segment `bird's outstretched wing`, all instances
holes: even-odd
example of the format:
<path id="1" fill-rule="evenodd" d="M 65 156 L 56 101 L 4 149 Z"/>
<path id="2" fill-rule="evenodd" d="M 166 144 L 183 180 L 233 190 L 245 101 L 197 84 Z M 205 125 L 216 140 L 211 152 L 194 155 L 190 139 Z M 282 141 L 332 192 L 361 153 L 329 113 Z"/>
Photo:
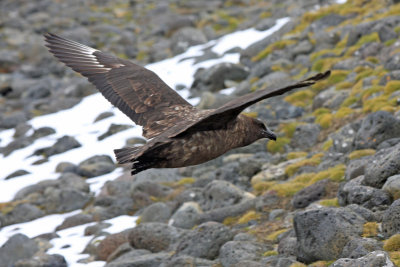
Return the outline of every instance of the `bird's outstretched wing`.
<path id="1" fill-rule="evenodd" d="M 57 58 L 75 71 L 88 78 L 91 83 L 95 85 L 105 98 L 118 108 L 137 124 L 143 126 L 143 136 L 147 138 L 155 137 L 185 118 L 186 114 L 193 111 L 195 108 L 161 80 L 154 72 L 133 63 L 127 60 L 120 59 L 100 51 L 81 44 L 50 33 L 44 35 L 47 47 Z"/>
<path id="2" fill-rule="evenodd" d="M 247 94 L 232 100 L 195 122 L 188 124 L 187 126 L 172 134 L 169 137 L 177 136 L 189 131 L 195 131 L 210 130 L 224 128 L 227 123 L 234 119 L 247 107 L 265 99 L 275 96 L 281 95 L 294 89 L 309 86 L 314 84 L 318 81 L 326 78 L 330 75 L 330 71 L 318 74 L 307 79 L 285 87 L 277 89 L 270 89 L 262 90 Z"/>

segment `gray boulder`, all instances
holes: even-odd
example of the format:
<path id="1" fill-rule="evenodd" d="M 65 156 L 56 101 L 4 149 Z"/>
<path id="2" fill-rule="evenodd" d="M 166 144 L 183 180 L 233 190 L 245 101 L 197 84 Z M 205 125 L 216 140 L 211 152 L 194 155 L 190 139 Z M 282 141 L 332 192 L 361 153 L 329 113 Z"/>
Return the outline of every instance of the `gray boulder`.
<path id="1" fill-rule="evenodd" d="M 99 176 L 108 173 L 112 172 L 116 167 L 114 162 L 113 161 L 110 156 L 104 155 L 97 155 L 99 156 L 94 156 L 87 159 L 82 162 L 78 165 L 77 173 L 82 176 L 84 177 L 88 177 L 89 178 Z"/>
<path id="2" fill-rule="evenodd" d="M 367 167 L 366 166 L 364 184 L 374 187 L 381 188 L 388 178 L 392 176 L 400 173 L 400 161 L 398 160 L 400 157 L 400 144 L 399 144 L 390 149 L 382 150 L 378 153 L 374 155 L 373 159 Z"/>
<path id="3" fill-rule="evenodd" d="M 45 213 L 40 209 L 36 206 L 28 203 L 23 203 L 19 205 L 18 205 L 4 216 L 5 220 L 2 226 L 7 225 L 9 225 L 17 223 L 27 222 L 41 217 L 45 215 Z"/>
<path id="4" fill-rule="evenodd" d="M 138 225 L 130 231 L 128 239 L 132 247 L 139 249 L 145 249 L 150 251 L 154 253 L 157 252 L 168 250 L 172 244 L 181 239 L 183 233 L 186 231 L 163 223 L 150 222 L 148 223 L 142 223 Z"/>
<path id="5" fill-rule="evenodd" d="M 156 202 L 145 208 L 144 209 L 142 213 L 140 215 L 140 219 L 141 223 L 150 222 L 160 222 L 164 223 L 168 221 L 168 220 L 171 216 L 171 208 L 166 204 L 162 202 Z"/>
<path id="6" fill-rule="evenodd" d="M 191 46 L 204 43 L 208 41 L 206 37 L 201 30 L 191 27 L 183 27 L 178 30 L 172 35 L 171 40 L 171 49 L 175 55 L 183 52 L 188 48 Z"/>
<path id="7" fill-rule="evenodd" d="M 362 233 L 365 220 L 360 216 L 354 212 L 340 208 L 329 208 L 315 209 L 296 213 L 294 217 L 294 228 L 298 244 L 298 253 L 297 258 L 302 261 L 307 262 L 313 262 L 319 260 L 329 260 L 336 259 L 342 252 L 343 247 L 354 237 L 358 236 Z"/>
<path id="8" fill-rule="evenodd" d="M 400 174 L 396 175 L 395 175 L 388 178 L 382 188 L 384 191 L 389 193 L 392 197 L 396 199 L 400 198 Z"/>
<path id="9" fill-rule="evenodd" d="M 141 266 L 150 267 L 157 267 L 161 265 L 163 261 L 164 261 L 170 257 L 170 253 L 165 253 L 159 252 L 161 253 L 154 253 L 142 255 L 134 256 L 130 257 L 132 256 L 126 255 L 128 256 L 121 259 L 117 258 L 117 260 L 116 261 L 112 261 L 106 264 L 105 267 L 143 267 Z"/>
<path id="10" fill-rule="evenodd" d="M 294 195 L 291 202 L 294 208 L 302 208 L 306 207 L 311 203 L 320 199 L 326 195 L 326 191 L 329 180 L 325 179 L 324 179 L 313 184 L 301 190 Z"/>
<path id="11" fill-rule="evenodd" d="M 203 213 L 199 205 L 195 202 L 186 202 L 182 204 L 182 205 L 172 216 L 170 222 L 171 225 L 177 227 L 185 229 L 191 229 L 197 224 L 202 213 Z"/>
<path id="12" fill-rule="evenodd" d="M 373 251 L 365 256 L 357 259 L 343 258 L 339 259 L 329 266 L 332 267 L 352 267 L 356 266 L 369 267 L 394 267 L 395 265 L 391 262 L 390 258 L 387 253 L 388 252 L 382 251 Z"/>
<path id="13" fill-rule="evenodd" d="M 272 246 L 269 247 L 263 244 L 255 242 L 249 241 L 229 241 L 223 245 L 220 249 L 219 255 L 219 259 L 223 267 L 230 267 L 244 260 L 258 261 L 262 258 L 262 254 L 266 251 L 272 249 Z"/>
<path id="14" fill-rule="evenodd" d="M 212 260 L 218 256 L 221 246 L 232 239 L 234 235 L 232 231 L 227 227 L 222 224 L 214 222 L 207 222 L 200 225 L 195 229 L 184 234 L 174 246 L 177 255 L 187 255 L 195 257 L 204 258 Z"/>
<path id="15" fill-rule="evenodd" d="M 343 250 L 340 256 L 342 258 L 351 258 L 353 259 L 360 258 L 366 255 L 371 252 L 378 250 L 382 250 L 382 242 L 380 242 L 372 238 L 355 238 L 351 240 L 350 240 L 343 249 Z"/>
<path id="16" fill-rule="evenodd" d="M 33 240 L 22 234 L 16 234 L 11 237 L 8 240 L 0 249 L 1 266 L 8 267 L 14 266 L 15 263 L 19 260 L 28 259 L 32 257 L 39 249 L 37 243 Z"/>
<path id="17" fill-rule="evenodd" d="M 391 113 L 384 111 L 378 111 L 368 115 L 362 122 L 361 125 L 355 137 L 355 149 L 375 148 L 382 142 L 386 140 L 400 136 L 400 120 L 396 119 Z"/>
<path id="18" fill-rule="evenodd" d="M 348 124 L 339 129 L 338 131 L 331 134 L 330 137 L 333 141 L 333 144 L 331 150 L 336 151 L 334 152 L 346 153 L 350 152 L 354 150 L 354 139 L 358 130 L 359 126 L 358 122 L 354 123 Z"/>
<path id="19" fill-rule="evenodd" d="M 291 141 L 290 145 L 293 147 L 301 150 L 308 149 L 314 145 L 316 144 L 319 134 L 321 129 L 319 125 L 315 124 L 301 124 L 296 127 L 294 135 L 294 138 L 291 139 Z"/>
<path id="20" fill-rule="evenodd" d="M 60 154 L 72 149 L 76 148 L 81 147 L 81 145 L 74 137 L 68 136 L 63 136 L 57 140 L 55 144 L 49 147 L 39 149 L 34 152 L 34 155 L 44 155 L 45 157 L 49 157 L 53 155 Z"/>
<path id="21" fill-rule="evenodd" d="M 40 255 L 34 257 L 30 259 L 22 260 L 18 260 L 14 265 L 14 267 L 67 267 L 68 265 L 65 259 L 62 255 L 56 254 L 49 255 L 47 254 L 38 254 Z"/>
<path id="22" fill-rule="evenodd" d="M 397 200 L 393 202 L 389 208 L 384 212 L 382 223 L 382 231 L 385 237 L 389 237 L 395 234 L 400 233 L 400 199 L 397 199 Z"/>

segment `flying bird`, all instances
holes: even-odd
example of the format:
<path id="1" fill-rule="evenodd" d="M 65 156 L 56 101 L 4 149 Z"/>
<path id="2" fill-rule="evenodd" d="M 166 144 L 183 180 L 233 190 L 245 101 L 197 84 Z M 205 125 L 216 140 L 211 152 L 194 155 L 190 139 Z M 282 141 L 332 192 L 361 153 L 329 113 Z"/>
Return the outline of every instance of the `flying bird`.
<path id="1" fill-rule="evenodd" d="M 86 77 L 100 92 L 105 98 L 137 124 L 143 126 L 143 136 L 149 140 L 145 145 L 118 149 L 114 150 L 118 164 L 132 163 L 132 175 L 150 168 L 174 168 L 200 164 L 215 158 L 234 148 L 246 146 L 262 138 L 276 140 L 276 135 L 260 120 L 239 113 L 251 105 L 264 99 L 283 94 L 293 89 L 309 86 L 320 80 L 329 76 L 331 72 L 320 73 L 308 79 L 296 83 L 283 88 L 260 90 L 237 98 L 216 109 L 201 110 L 197 109 L 189 103 L 160 79 L 155 73 L 128 60 L 121 59 L 71 40 L 47 32 L 45 36 L 46 45 L 54 56 L 77 72 Z"/>

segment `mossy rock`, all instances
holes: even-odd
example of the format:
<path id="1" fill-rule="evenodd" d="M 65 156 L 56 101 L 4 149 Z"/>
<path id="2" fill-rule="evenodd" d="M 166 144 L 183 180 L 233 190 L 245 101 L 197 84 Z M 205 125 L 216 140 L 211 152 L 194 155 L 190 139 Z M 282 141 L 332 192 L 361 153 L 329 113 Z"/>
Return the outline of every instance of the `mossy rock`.
<path id="1" fill-rule="evenodd" d="M 285 137 L 278 137 L 276 141 L 271 141 L 273 140 L 268 141 L 267 146 L 267 151 L 274 154 L 277 153 L 283 153 L 285 150 L 284 146 L 290 143 L 290 139 Z"/>
<path id="2" fill-rule="evenodd" d="M 333 144 L 333 140 L 332 139 L 328 139 L 330 140 L 325 141 L 323 145 L 322 144 L 322 149 L 323 151 L 327 151 L 331 148 Z"/>
<path id="3" fill-rule="evenodd" d="M 309 154 L 306 152 L 300 151 L 298 152 L 291 152 L 287 154 L 287 160 L 295 159 L 300 158 L 306 157 Z"/>
<path id="4" fill-rule="evenodd" d="M 319 201 L 319 204 L 323 206 L 332 207 L 339 207 L 339 205 L 338 198 L 333 198 L 331 199 L 324 199 Z"/>
<path id="5" fill-rule="evenodd" d="M 285 101 L 290 103 L 295 106 L 304 107 L 305 107 L 311 104 L 315 94 L 309 89 L 305 90 L 298 91 L 289 95 L 284 98 Z"/>
<path id="6" fill-rule="evenodd" d="M 318 154 L 316 154 L 310 158 L 299 161 L 290 165 L 286 167 L 285 172 L 289 177 L 295 174 L 299 168 L 303 167 L 304 166 L 318 166 L 320 163 L 323 156 L 322 152 Z"/>
<path id="7" fill-rule="evenodd" d="M 396 234 L 392 236 L 387 240 L 384 243 L 383 249 L 386 251 L 400 251 L 400 234 Z"/>
<path id="8" fill-rule="evenodd" d="M 374 155 L 376 151 L 373 149 L 363 149 L 361 150 L 356 150 L 352 152 L 348 155 L 348 158 L 351 160 L 356 159 L 367 156 Z"/>
<path id="9" fill-rule="evenodd" d="M 362 236 L 365 237 L 375 237 L 379 234 L 378 233 L 379 226 L 377 222 L 368 222 L 363 225 L 363 232 Z"/>
<path id="10" fill-rule="evenodd" d="M 288 231 L 290 229 L 282 229 L 280 230 L 274 231 L 274 232 L 268 235 L 267 235 L 266 239 L 270 241 L 277 241 L 277 240 L 279 236 L 280 235 Z"/>
<path id="11" fill-rule="evenodd" d="M 325 113 L 316 117 L 316 118 L 315 122 L 319 124 L 323 129 L 325 129 L 329 128 L 332 124 L 333 119 L 333 115 L 330 113 Z"/>

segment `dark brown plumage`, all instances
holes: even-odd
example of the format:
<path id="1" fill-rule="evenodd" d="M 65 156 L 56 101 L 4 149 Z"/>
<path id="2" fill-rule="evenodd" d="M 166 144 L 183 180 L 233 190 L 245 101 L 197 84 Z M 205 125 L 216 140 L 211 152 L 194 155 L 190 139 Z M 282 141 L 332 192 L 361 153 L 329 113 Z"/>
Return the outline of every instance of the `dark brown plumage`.
<path id="1" fill-rule="evenodd" d="M 240 114 L 245 108 L 257 102 L 270 97 L 280 95 L 296 88 L 305 87 L 329 76 L 330 72 L 320 73 L 308 79 L 283 88 L 257 91 L 237 98 L 217 109 L 209 110 L 198 110 L 181 97 L 158 77 L 155 73 L 127 60 L 120 59 L 76 42 L 49 33 L 45 35 L 46 45 L 53 54 L 62 62 L 87 78 L 112 104 L 118 108 L 137 124 L 143 126 L 143 136 L 150 139 L 144 146 L 125 148 L 115 150 L 117 160 L 120 164 L 132 163 L 132 174 L 151 168 L 173 168 L 199 164 L 215 158 L 234 148 L 248 145 L 262 138 L 276 139 L 275 134 L 268 129 L 262 121 Z"/>

